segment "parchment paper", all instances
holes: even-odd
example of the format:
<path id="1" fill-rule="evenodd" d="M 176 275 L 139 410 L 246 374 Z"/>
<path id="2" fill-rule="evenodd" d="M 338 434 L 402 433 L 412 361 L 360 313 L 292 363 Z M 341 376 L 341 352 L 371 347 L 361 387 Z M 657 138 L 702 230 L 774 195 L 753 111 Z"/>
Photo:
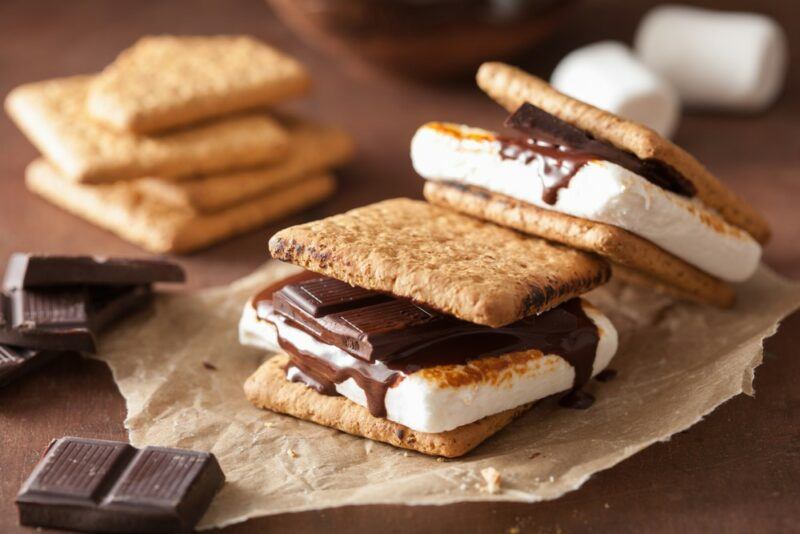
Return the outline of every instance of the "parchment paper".
<path id="1" fill-rule="evenodd" d="M 379 503 L 434 504 L 483 500 L 535 501 L 553 499 L 579 487 L 591 474 L 612 466 L 649 445 L 693 425 L 724 401 L 741 392 L 752 394 L 753 372 L 762 359 L 762 340 L 775 332 L 779 320 L 800 305 L 800 284 L 788 282 L 763 267 L 740 291 L 737 307 L 729 312 L 672 302 L 668 299 L 628 287 L 611 286 L 595 291 L 590 298 L 611 316 L 621 334 L 621 349 L 611 365 L 619 374 L 612 382 L 590 384 L 598 402 L 587 411 L 560 409 L 552 398 L 539 403 L 530 412 L 464 458 L 445 462 L 251 407 L 242 394 L 242 384 L 266 356 L 259 351 L 239 346 L 236 325 L 244 302 L 261 287 L 291 271 L 289 266 L 272 263 L 229 286 L 192 293 L 159 296 L 153 311 L 129 319 L 101 341 L 100 359 L 108 362 L 128 408 L 126 424 L 133 445 L 160 445 L 211 451 L 218 457 L 228 481 L 201 522 L 201 528 L 224 526 L 256 516 L 347 505 Z M 501 493 L 487 494 L 479 470 L 492 466 L 502 475 Z"/>

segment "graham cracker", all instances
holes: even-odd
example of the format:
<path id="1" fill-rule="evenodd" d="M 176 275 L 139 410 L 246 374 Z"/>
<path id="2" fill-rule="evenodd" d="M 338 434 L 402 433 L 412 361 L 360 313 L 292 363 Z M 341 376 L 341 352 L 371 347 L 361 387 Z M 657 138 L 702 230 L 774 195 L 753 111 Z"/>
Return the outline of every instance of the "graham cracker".
<path id="1" fill-rule="evenodd" d="M 281 230 L 270 239 L 269 248 L 274 257 L 363 288 L 387 292 L 404 297 L 470 322 L 496 327 L 511 323 L 528 315 L 542 312 L 606 282 L 610 275 L 609 265 L 599 257 L 548 242 L 420 201 L 400 198 L 377 203 L 321 220 Z"/>
<path id="2" fill-rule="evenodd" d="M 144 37 L 122 53 L 92 81 L 88 96 L 88 111 L 92 117 L 115 129 L 142 134 L 149 134 L 215 117 L 274 104 L 306 93 L 310 86 L 310 78 L 305 68 L 293 58 L 251 37 L 245 36 L 210 36 L 200 37 L 163 35 Z"/>
<path id="3" fill-rule="evenodd" d="M 619 148 L 633 153 L 641 159 L 656 159 L 673 167 L 694 185 L 699 199 L 722 215 L 728 222 L 745 230 L 761 243 L 765 243 L 770 237 L 770 226 L 759 212 L 722 183 L 690 154 L 646 126 L 623 118 L 563 94 L 541 79 L 512 66 L 495 62 L 481 64 L 477 74 L 477 83 L 487 94 L 511 112 L 528 102 L 561 119 L 587 132 L 596 138 L 610 143 Z"/>
<path id="4" fill-rule="evenodd" d="M 66 178 L 79 182 L 98 183 L 137 178 L 150 175 L 173 177 L 218 172 L 261 165 L 281 159 L 288 151 L 288 136 L 278 122 L 263 114 L 232 117 L 157 137 L 147 137 L 115 132 L 94 121 L 86 112 L 86 97 L 92 76 L 76 76 L 23 85 L 13 90 L 6 99 L 6 109 L 14 121 L 33 143 Z"/>
<path id="5" fill-rule="evenodd" d="M 424 188 L 425 198 L 431 203 L 457 210 L 463 213 L 582 250 L 599 254 L 614 263 L 613 270 L 615 275 L 623 271 L 622 266 L 642 274 L 635 281 L 642 281 L 648 278 L 675 289 L 672 294 L 688 300 L 720 307 L 730 307 L 734 303 L 735 293 L 731 285 L 702 271 L 669 253 L 649 241 L 618 227 L 575 217 L 539 207 L 499 194 L 476 188 L 431 181 L 427 181 Z"/>
<path id="6" fill-rule="evenodd" d="M 204 176 L 182 181 L 169 180 L 158 178 L 144 178 L 136 181 L 138 187 L 148 196 L 178 207 L 188 207 L 203 212 L 214 212 L 231 206 L 298 180 L 311 174 L 342 165 L 350 159 L 354 151 L 353 139 L 341 129 L 311 121 L 291 118 L 280 121 L 289 133 L 289 150 L 285 159 L 274 164 L 250 170 Z"/>
<path id="7" fill-rule="evenodd" d="M 462 456 L 502 429 L 529 409 L 532 403 L 486 417 L 478 421 L 442 433 L 427 433 L 419 432 L 389 420 L 372 416 L 367 409 L 341 396 L 325 396 L 303 384 L 287 381 L 283 370 L 288 361 L 287 355 L 278 355 L 265 362 L 246 381 L 244 387 L 245 394 L 250 402 L 257 407 L 266 409 L 339 430 L 343 432 L 426 454 L 451 458 Z"/>
<path id="8" fill-rule="evenodd" d="M 28 189 L 56 205 L 154 253 L 185 253 L 202 248 L 246 232 L 303 209 L 328 197 L 335 189 L 335 180 L 328 174 L 312 176 L 281 189 L 213 214 L 200 214 L 193 210 L 176 208 L 146 197 L 129 182 L 95 185 L 81 184 L 70 181 L 58 173 L 56 169 L 42 158 L 31 163 L 26 170 L 26 184 Z"/>

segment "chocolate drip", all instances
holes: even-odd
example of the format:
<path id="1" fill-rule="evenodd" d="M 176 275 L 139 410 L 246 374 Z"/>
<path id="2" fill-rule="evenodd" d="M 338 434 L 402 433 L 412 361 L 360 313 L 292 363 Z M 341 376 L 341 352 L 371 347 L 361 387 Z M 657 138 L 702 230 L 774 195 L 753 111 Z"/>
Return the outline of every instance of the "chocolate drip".
<path id="1" fill-rule="evenodd" d="M 304 312 L 291 297 L 299 292 L 288 285 L 304 283 L 308 278 L 286 280 L 287 288 L 274 286 L 262 292 L 254 303 L 260 318 L 278 326 L 280 346 L 291 356 L 286 373 L 290 380 L 302 382 L 323 394 L 336 395 L 336 385 L 352 378 L 366 394 L 369 411 L 375 416 L 385 417 L 385 392 L 410 374 L 426 368 L 447 365 L 463 365 L 477 359 L 534 349 L 546 354 L 558 354 L 575 369 L 574 390 L 579 390 L 591 377 L 599 339 L 597 327 L 586 314 L 579 299 L 574 299 L 538 316 L 530 316 L 510 325 L 498 328 L 491 328 L 459 320 L 418 306 L 409 301 L 375 293 L 391 300 L 375 304 L 364 304 L 364 300 L 352 303 L 351 309 L 316 318 Z M 297 329 L 332 347 L 326 354 L 312 354 L 299 349 L 279 334 L 290 328 Z"/>
<path id="2" fill-rule="evenodd" d="M 643 177 L 658 187 L 689 198 L 696 194 L 696 189 L 692 182 L 671 166 L 657 159 L 641 159 L 634 154 L 597 139 L 587 133 L 531 104 L 525 103 L 505 121 L 505 125 L 527 135 L 529 139 L 498 138 L 501 144 L 501 157 L 505 159 L 521 159 L 527 164 L 535 162 L 543 185 L 542 200 L 551 205 L 555 203 L 560 189 L 569 185 L 570 181 L 581 167 L 590 161 L 599 159 L 609 161 Z"/>
<path id="3" fill-rule="evenodd" d="M 591 394 L 579 389 L 573 389 L 565 395 L 559 400 L 559 405 L 566 408 L 577 409 L 587 409 L 593 405 L 595 399 Z"/>
<path id="4" fill-rule="evenodd" d="M 527 165 L 535 164 L 543 187 L 542 192 L 542 200 L 551 205 L 556 204 L 558 192 L 561 188 L 567 187 L 577 171 L 590 161 L 597 159 L 595 156 L 566 147 L 552 144 L 532 138 L 525 140 L 498 136 L 501 146 L 500 155 L 502 159 L 521 160 Z"/>
<path id="5" fill-rule="evenodd" d="M 615 379 L 617 375 L 617 371 L 612 369 L 605 369 L 599 373 L 595 377 L 595 379 L 600 382 L 609 382 Z"/>

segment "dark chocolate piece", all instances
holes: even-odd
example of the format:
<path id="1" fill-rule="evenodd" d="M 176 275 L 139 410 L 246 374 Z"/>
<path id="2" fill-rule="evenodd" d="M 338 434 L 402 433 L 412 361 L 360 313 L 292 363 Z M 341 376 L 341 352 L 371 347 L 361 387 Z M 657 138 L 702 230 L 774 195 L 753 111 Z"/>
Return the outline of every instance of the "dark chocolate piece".
<path id="1" fill-rule="evenodd" d="M 382 303 L 369 305 L 366 298 L 359 303 L 352 303 L 351 309 L 319 317 L 314 317 L 304 312 L 291 297 L 293 292 L 281 290 L 274 295 L 270 306 L 292 320 L 305 331 L 327 343 L 339 346 L 351 354 L 367 361 L 396 359 L 404 356 L 403 349 L 408 346 L 418 347 L 423 340 L 436 341 L 459 327 L 459 321 L 426 309 L 407 300 L 394 298 L 375 292 L 370 292 L 382 298 Z"/>
<path id="2" fill-rule="evenodd" d="M 545 179 L 543 201 L 555 204 L 558 189 L 566 186 L 580 167 L 590 159 L 602 159 L 619 165 L 643 177 L 652 183 L 664 189 L 683 196 L 692 197 L 697 193 L 694 184 L 671 166 L 657 159 L 640 159 L 636 155 L 593 137 L 584 131 L 529 103 L 525 103 L 505 120 L 505 125 L 529 136 L 529 140 L 501 138 L 501 156 L 511 159 L 523 158 L 528 163 L 538 160 L 540 175 Z"/>
<path id="3" fill-rule="evenodd" d="M 354 358 L 306 353 L 278 335 L 280 346 L 291 356 L 286 375 L 290 380 L 302 382 L 323 394 L 336 395 L 335 385 L 351 378 L 365 391 L 370 412 L 377 417 L 385 416 L 385 392 L 409 374 L 425 368 L 453 364 L 463 365 L 475 359 L 533 349 L 560 356 L 575 369 L 574 391 L 578 390 L 590 379 L 599 340 L 598 328 L 584 311 L 580 299 L 573 299 L 537 316 L 530 316 L 510 325 L 494 328 L 478 325 L 420 307 L 407 300 L 393 297 L 388 302 L 360 307 L 327 316 L 315 318 L 299 309 L 278 284 L 263 291 L 256 300 L 259 317 L 284 329 L 293 328 L 299 329 L 327 344 L 334 345 Z M 576 404 L 586 407 L 591 396 L 574 394 Z M 296 283 L 297 278 L 282 283 Z"/>
<path id="4" fill-rule="evenodd" d="M 10 256 L 6 269 L 3 288 L 7 291 L 16 288 L 35 288 L 71 285 L 111 285 L 122 286 L 151 284 L 158 282 L 181 282 L 185 280 L 185 273 L 178 264 L 161 260 L 113 258 L 86 256 L 67 256 L 15 253 Z"/>
<path id="5" fill-rule="evenodd" d="M 61 353 L 60 352 L 21 348 L 8 345 L 0 345 L 0 387 L 4 386 L 26 374 L 48 363 Z"/>
<path id="6" fill-rule="evenodd" d="M 149 286 L 124 287 L 72 288 L 55 290 L 27 289 L 16 288 L 0 296 L 0 343 L 35 349 L 94 352 L 96 348 L 95 335 L 122 315 L 150 301 L 151 293 Z"/>
<path id="7" fill-rule="evenodd" d="M 225 478 L 215 457 L 208 453 L 158 447 L 147 447 L 140 450 L 121 442 L 65 437 L 51 443 L 43 458 L 23 485 L 16 499 L 22 525 L 96 532 L 191 532 L 224 483 Z"/>
<path id="8" fill-rule="evenodd" d="M 389 296 L 345 283 L 335 279 L 324 277 L 316 278 L 285 286 L 282 291 L 294 304 L 306 313 L 316 318 L 345 310 L 389 300 Z"/>

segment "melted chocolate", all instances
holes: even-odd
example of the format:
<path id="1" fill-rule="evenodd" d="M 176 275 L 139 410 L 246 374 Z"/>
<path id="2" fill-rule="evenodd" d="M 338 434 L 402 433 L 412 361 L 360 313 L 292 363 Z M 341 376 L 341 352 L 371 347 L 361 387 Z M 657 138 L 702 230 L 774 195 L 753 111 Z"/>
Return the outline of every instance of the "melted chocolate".
<path id="1" fill-rule="evenodd" d="M 551 205 L 556 204 L 558 192 L 561 188 L 567 187 L 578 170 L 590 161 L 597 159 L 596 156 L 567 147 L 552 144 L 532 138 L 526 140 L 507 137 L 498 136 L 501 146 L 500 155 L 502 159 L 521 160 L 527 165 L 535 164 L 543 187 L 542 192 L 542 200 Z"/>
<path id="2" fill-rule="evenodd" d="M 566 408 L 577 409 L 587 409 L 593 405 L 595 399 L 591 394 L 579 389 L 573 389 L 559 400 L 559 405 Z"/>
<path id="3" fill-rule="evenodd" d="M 599 373 L 595 377 L 595 379 L 600 382 L 609 382 L 616 378 L 617 374 L 618 374 L 616 370 L 610 369 L 605 369 Z"/>
<path id="4" fill-rule="evenodd" d="M 379 418 L 386 415 L 384 400 L 389 387 L 396 385 L 411 373 L 427 368 L 445 365 L 462 365 L 476 359 L 533 349 L 563 357 L 575 369 L 574 390 L 580 389 L 591 377 L 599 336 L 597 327 L 585 313 L 579 299 L 574 299 L 538 316 L 530 316 L 510 325 L 498 328 L 491 328 L 459 320 L 416 305 L 409 301 L 375 293 L 387 300 L 374 305 L 363 299 L 351 300 L 348 309 L 317 318 L 303 311 L 292 296 L 303 294 L 302 287 L 311 277 L 295 278 L 285 281 L 286 287 L 272 286 L 258 296 L 255 303 L 260 318 L 278 326 L 280 346 L 291 356 L 286 373 L 290 380 L 302 382 L 323 394 L 335 395 L 335 385 L 351 378 L 365 391 L 370 412 Z M 325 344 L 335 346 L 326 355 L 309 353 L 299 349 L 281 335 L 288 328 L 299 329 Z M 330 294 L 340 294 L 330 286 Z M 319 279 L 309 281 L 319 285 Z"/>
<path id="5" fill-rule="evenodd" d="M 536 163 L 543 186 L 542 200 L 550 205 L 555 204 L 559 190 L 567 186 L 580 168 L 590 161 L 600 159 L 612 162 L 641 176 L 661 188 L 689 198 L 697 194 L 694 185 L 679 172 L 668 164 L 656 159 L 641 159 L 634 154 L 597 139 L 580 129 L 526 102 L 506 120 L 505 125 L 527 135 L 528 139 L 517 139 L 506 137 L 498 137 L 501 144 L 501 157 L 505 159 L 520 159 L 527 164 Z"/>

